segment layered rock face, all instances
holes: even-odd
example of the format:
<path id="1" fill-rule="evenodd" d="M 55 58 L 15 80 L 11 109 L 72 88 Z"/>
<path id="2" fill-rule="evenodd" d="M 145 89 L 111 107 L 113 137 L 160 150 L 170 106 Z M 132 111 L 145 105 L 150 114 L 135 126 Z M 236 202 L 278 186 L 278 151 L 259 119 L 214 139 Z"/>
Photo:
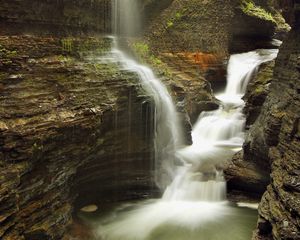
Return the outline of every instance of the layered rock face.
<path id="1" fill-rule="evenodd" d="M 110 49 L 110 39 L 80 38 L 31 37 L 30 36 L 0 36 L 0 54 L 1 58 L 0 73 L 0 134 L 0 180 L 1 184 L 0 193 L 0 239 L 61 239 L 71 221 L 75 197 L 79 207 L 86 203 L 101 201 L 141 197 L 145 191 L 150 192 L 153 149 L 153 128 L 152 103 L 141 91 L 137 76 L 131 73 L 120 71 L 118 65 L 102 63 L 99 59 Z M 108 197 L 117 188 L 119 196 Z"/>
<path id="2" fill-rule="evenodd" d="M 213 97 L 212 91 L 217 92 L 224 89 L 226 82 L 226 68 L 229 54 L 253 50 L 257 48 L 268 48 L 272 47 L 271 40 L 276 32 L 279 35 L 287 31 L 288 27 L 285 23 L 279 11 L 279 6 L 268 1 L 252 1 L 232 0 L 224 1 L 216 0 L 210 1 L 200 0 L 176 0 L 172 1 L 163 1 L 162 5 L 164 6 L 162 12 L 152 19 L 146 32 L 145 42 L 148 43 L 154 55 L 163 62 L 173 78 L 178 80 L 186 91 L 185 105 L 193 123 L 201 111 L 216 109 L 217 102 Z M 151 1 L 147 6 L 151 9 L 157 1 Z M 193 92 L 198 92 L 196 99 Z"/>
<path id="3" fill-rule="evenodd" d="M 281 48 L 275 66 L 273 80 L 270 87 L 270 92 L 260 115 L 253 126 L 250 130 L 248 140 L 245 151 L 247 159 L 255 162 L 257 166 L 263 167 L 266 165 L 271 165 L 271 182 L 266 191 L 262 199 L 259 210 L 259 214 L 258 229 L 254 239 L 300 239 L 300 226 L 299 222 L 300 216 L 299 206 L 300 202 L 299 188 L 300 150 L 299 113 L 300 98 L 299 100 L 300 58 L 300 52 L 299 3 L 295 3 L 295 15 L 294 27 Z"/>
<path id="4" fill-rule="evenodd" d="M 211 53 L 227 55 L 228 53 L 249 51 L 258 48 L 262 48 L 270 45 L 269 41 L 272 39 L 274 32 L 278 35 L 287 31 L 289 27 L 286 25 L 284 20 L 280 13 L 278 4 L 266 0 L 262 1 L 242 0 L 229 0 L 225 1 L 215 0 L 211 1 L 201 0 L 200 1 L 174 0 L 169 5 L 150 25 L 148 36 L 149 40 L 154 48 L 163 51 L 168 50 L 172 52 L 198 52 Z M 159 38 L 161 41 L 154 41 Z"/>
<path id="5" fill-rule="evenodd" d="M 53 0 L 49 1 L 45 0 L 25 0 L 21 1 L 17 0 L 5 1 L 7 0 L 0 0 L 0 8 L 1 32 L 8 31 L 16 33 L 20 32 L 20 29 L 32 32 L 33 30 L 42 31 L 44 34 L 48 32 L 61 32 L 63 33 L 73 31 L 85 32 L 100 31 L 103 33 L 108 33 L 111 29 L 111 0 L 89 0 L 85 1 L 81 0 Z M 6 28 L 9 26 L 13 26 L 13 28 Z"/>
<path id="6" fill-rule="evenodd" d="M 1 28 L 0 47 L 0 210 L 0 239 L 61 239 L 71 221 L 74 206 L 80 208 L 85 205 L 140 198 L 153 193 L 155 189 L 152 179 L 153 145 L 153 102 L 141 92 L 136 75 L 121 70 L 114 64 L 106 64 L 98 60 L 110 49 L 110 39 L 81 38 L 31 37 L 23 35 L 3 36 L 4 32 L 15 33 L 26 29 L 24 23 L 33 23 L 30 32 L 38 32 L 42 28 L 46 32 L 66 33 L 74 30 L 107 32 L 110 28 L 110 2 L 105 0 L 87 1 L 76 0 L 46 1 L 0 1 Z M 187 111 L 194 123 L 200 111 L 215 109 L 218 105 L 212 94 L 212 90 L 224 85 L 226 61 L 229 53 L 253 49 L 267 44 L 276 29 L 275 23 L 256 14 L 256 9 L 241 8 L 241 1 L 199 0 L 170 1 L 166 0 L 160 1 L 145 1 L 145 9 L 160 9 L 155 16 L 147 16 L 152 22 L 146 41 L 161 62 L 157 67 L 163 70 L 165 81 L 183 112 Z M 249 190 L 257 191 L 256 185 L 264 180 L 266 185 L 269 180 L 264 171 L 269 169 L 269 162 L 273 162 L 272 183 L 261 204 L 258 238 L 272 235 L 279 239 L 287 236 L 297 240 L 298 202 L 298 156 L 299 150 L 298 91 L 299 66 L 298 62 L 299 36 L 295 29 L 283 48 L 276 66 L 275 78 L 267 104 L 262 111 L 253 105 L 263 105 L 270 80 L 264 81 L 262 90 L 249 97 L 249 124 L 255 123 L 245 150 L 245 157 L 250 160 L 246 167 L 241 154 L 236 156 L 239 165 L 246 168 L 250 185 Z M 255 5 L 260 5 L 272 12 L 266 1 L 256 1 Z M 272 66 L 266 65 L 264 71 L 268 79 Z M 263 40 L 257 44 L 248 44 L 248 39 Z M 257 24 L 264 30 L 254 36 Z M 251 29 L 251 34 L 245 35 L 245 28 Z M 286 99 L 282 106 L 282 88 Z M 273 107 L 270 117 L 268 108 Z M 287 162 L 283 159 L 293 159 Z M 240 172 L 242 178 L 245 172 Z"/>
<path id="7" fill-rule="evenodd" d="M 229 188 L 246 192 L 247 196 L 254 194 L 260 195 L 262 191 L 267 190 L 264 194 L 259 209 L 259 218 L 257 228 L 252 239 L 300 239 L 299 206 L 300 197 L 298 188 L 299 182 L 300 151 L 299 132 L 299 80 L 300 76 L 299 65 L 300 48 L 299 13 L 299 4 L 292 1 L 281 1 L 285 17 L 293 27 L 280 49 L 278 57 L 274 67 L 274 62 L 267 63 L 262 65 L 258 74 L 249 85 L 248 90 L 245 96 L 246 104 L 245 111 L 247 118 L 248 135 L 242 152 L 236 155 L 226 172 L 229 183 Z"/>
<path id="8" fill-rule="evenodd" d="M 225 170 L 229 194 L 230 195 L 236 195 L 236 191 L 239 191 L 237 195 L 243 195 L 249 197 L 255 197 L 256 199 L 260 199 L 270 181 L 270 165 L 266 157 L 265 153 L 261 154 L 260 148 L 260 144 L 256 145 L 258 149 L 252 151 L 252 156 L 248 157 L 247 147 L 248 145 L 247 140 L 244 146 L 244 150 L 236 154 Z M 272 82 L 274 65 L 275 65 L 275 60 L 261 65 L 258 72 L 251 81 L 248 86 L 245 96 L 243 97 L 246 104 L 244 111 L 246 118 L 246 129 L 251 132 L 252 126 L 260 115 L 263 105 L 270 90 L 270 83 Z M 258 166 L 257 162 L 250 160 L 252 159 L 259 159 L 260 164 Z"/>

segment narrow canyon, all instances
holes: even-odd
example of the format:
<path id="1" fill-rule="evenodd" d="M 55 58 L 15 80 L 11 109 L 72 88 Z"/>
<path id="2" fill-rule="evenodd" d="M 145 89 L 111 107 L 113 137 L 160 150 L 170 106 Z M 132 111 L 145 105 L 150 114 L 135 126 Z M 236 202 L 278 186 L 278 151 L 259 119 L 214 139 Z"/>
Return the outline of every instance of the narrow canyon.
<path id="1" fill-rule="evenodd" d="M 7 240 L 228 240 L 300 240 L 300 0 L 0 0 L 0 239 Z"/>

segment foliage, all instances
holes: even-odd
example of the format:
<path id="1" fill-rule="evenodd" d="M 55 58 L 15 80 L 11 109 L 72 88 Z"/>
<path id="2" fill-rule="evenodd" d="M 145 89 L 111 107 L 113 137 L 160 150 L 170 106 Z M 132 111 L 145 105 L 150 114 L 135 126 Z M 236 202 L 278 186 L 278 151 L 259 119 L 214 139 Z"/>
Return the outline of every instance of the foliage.
<path id="1" fill-rule="evenodd" d="M 174 21 L 173 23 L 170 19 L 167 23 L 167 28 L 171 28 L 174 24 Z"/>
<path id="2" fill-rule="evenodd" d="M 183 9 L 183 10 L 176 12 L 175 15 L 168 20 L 167 23 L 166 27 L 167 29 L 173 27 L 176 21 L 177 21 L 181 20 L 184 15 L 184 12 L 188 9 Z"/>
<path id="3" fill-rule="evenodd" d="M 13 50 L 9 50 L 5 48 L 1 45 L 0 46 L 0 63 L 5 64 L 3 65 L 7 65 L 12 64 L 12 59 L 16 57 L 17 57 L 18 54 L 17 51 Z"/>
<path id="4" fill-rule="evenodd" d="M 73 40 L 70 38 L 65 38 L 61 40 L 62 44 L 62 47 L 64 51 L 68 52 L 72 52 L 73 46 Z"/>
<path id="5" fill-rule="evenodd" d="M 146 43 L 142 42 L 135 42 L 132 46 L 135 53 L 142 62 L 157 66 L 162 64 L 161 60 L 153 55 L 151 52 L 149 47 Z"/>
<path id="6" fill-rule="evenodd" d="M 170 76 L 171 75 L 167 68 L 161 60 L 152 53 L 148 44 L 144 42 L 134 42 L 131 46 L 135 54 L 139 59 L 142 63 L 145 63 L 150 65 L 157 70 L 157 71 L 166 76 Z"/>
<path id="7" fill-rule="evenodd" d="M 271 13 L 267 12 L 266 10 L 259 6 L 255 5 L 255 3 L 250 0 L 242 0 L 241 6 L 240 7 L 243 12 L 251 16 L 254 16 L 268 21 L 272 21 L 272 22 L 276 23 L 276 22 Z"/>

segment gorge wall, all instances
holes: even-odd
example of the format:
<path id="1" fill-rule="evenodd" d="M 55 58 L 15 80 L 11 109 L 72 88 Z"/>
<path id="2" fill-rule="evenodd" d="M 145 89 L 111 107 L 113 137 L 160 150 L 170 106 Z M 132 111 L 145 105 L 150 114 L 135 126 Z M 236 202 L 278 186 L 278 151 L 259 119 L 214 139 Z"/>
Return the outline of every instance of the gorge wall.
<path id="1" fill-rule="evenodd" d="M 83 207 L 87 204 L 104 204 L 108 202 L 148 197 L 155 189 L 152 179 L 153 161 L 154 108 L 152 100 L 145 95 L 140 86 L 138 76 L 130 72 L 120 71 L 118 64 L 101 62 L 101 58 L 111 50 L 112 39 L 99 36 L 95 37 L 92 32 L 103 34 L 110 31 L 110 1 L 1 1 L 0 8 L 1 25 L 0 38 L 0 178 L 0 239 L 24 239 L 28 240 L 45 239 L 70 239 L 65 234 L 72 221 L 74 209 Z"/>
<path id="2" fill-rule="evenodd" d="M 164 9 L 149 21 L 149 26 L 145 31 L 145 36 L 141 41 L 149 46 L 153 55 L 163 62 L 162 66 L 167 69 L 167 71 L 185 90 L 185 106 L 193 123 L 201 111 L 206 110 L 212 110 L 216 108 L 216 102 L 211 91 L 217 92 L 225 87 L 227 62 L 230 54 L 240 52 L 248 51 L 260 48 L 273 48 L 272 41 L 273 36 L 283 37 L 289 28 L 282 17 L 279 6 L 271 1 L 251 1 L 231 0 L 223 1 L 219 0 L 207 1 L 175 0 L 173 1 L 164 1 Z M 151 6 L 155 9 L 155 1 L 149 1 L 153 4 L 146 5 L 146 9 L 152 9 Z M 153 63 L 156 65 L 157 61 Z"/>
<path id="3" fill-rule="evenodd" d="M 297 1 L 288 6 L 290 11 L 289 16 L 293 27 L 287 38 L 280 49 L 278 57 L 275 64 L 273 78 L 269 88 L 268 96 L 259 116 L 249 131 L 248 138 L 244 148 L 245 156 L 245 160 L 254 162 L 260 168 L 270 167 L 271 176 L 270 183 L 262 199 L 259 210 L 258 230 L 254 238 L 257 239 L 300 239 L 300 226 L 299 222 L 300 216 L 299 205 L 300 201 L 299 188 L 300 146 L 299 142 L 300 136 L 299 127 L 300 105 L 299 93 L 300 85 L 299 86 L 300 73 L 299 69 L 300 59 L 300 25 L 299 10 L 300 2 Z"/>
<path id="4" fill-rule="evenodd" d="M 0 2 L 0 14 L 1 12 L 0 20 L 1 32 L 9 31 L 15 33 L 27 31 L 31 32 L 36 31 L 40 34 L 42 33 L 55 33 L 62 32 L 60 33 L 81 32 L 98 32 L 107 33 L 111 31 L 111 0 L 89 0 L 85 1 L 79 0 L 49 0 L 51 1 L 43 0 L 21 0 L 23 1 L 15 0 L 10 1 L 2 0 Z"/>
<path id="5" fill-rule="evenodd" d="M 255 78 L 250 84 L 245 98 L 247 102 L 246 109 L 248 134 L 243 151 L 236 155 L 226 172 L 229 180 L 229 189 L 244 191 L 260 196 L 265 191 L 260 204 L 257 230 L 254 234 L 253 239 L 299 239 L 300 226 L 299 221 L 299 204 L 300 198 L 298 186 L 299 182 L 299 109 L 299 58 L 300 54 L 299 37 L 299 8 L 300 4 L 296 1 L 280 1 L 284 16 L 292 27 L 291 31 L 280 48 L 277 61 L 264 64 Z"/>
<path id="6" fill-rule="evenodd" d="M 1 186 L 0 191 L 1 195 L 0 202 L 1 213 L 0 222 L 0 239 L 61 239 L 71 222 L 75 199 L 78 208 L 86 204 L 117 200 L 140 198 L 146 193 L 150 194 L 153 185 L 151 176 L 153 152 L 153 105 L 141 90 L 137 76 L 128 72 L 121 72 L 116 64 L 106 64 L 96 60 L 110 49 L 111 39 L 97 38 L 76 38 L 68 39 L 69 44 L 64 43 L 65 39 L 53 37 L 23 36 L 0 36 L 1 51 L 0 80 L 1 99 L 0 140 L 1 153 L 0 158 Z"/>

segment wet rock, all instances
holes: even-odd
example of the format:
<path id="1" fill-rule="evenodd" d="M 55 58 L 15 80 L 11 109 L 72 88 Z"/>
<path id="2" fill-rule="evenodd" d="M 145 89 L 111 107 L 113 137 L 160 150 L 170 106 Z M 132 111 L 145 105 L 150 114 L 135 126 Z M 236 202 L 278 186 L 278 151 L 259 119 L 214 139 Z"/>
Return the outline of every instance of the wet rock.
<path id="1" fill-rule="evenodd" d="M 261 65 L 256 76 L 252 79 L 247 88 L 246 94 L 243 98 L 246 103 L 245 107 L 244 112 L 246 116 L 246 128 L 249 128 L 255 121 L 259 115 L 262 107 L 268 94 L 270 84 L 272 80 L 275 61 L 270 61 L 272 62 L 265 63 Z"/>
<path id="2" fill-rule="evenodd" d="M 97 201 L 140 198 L 145 192 L 150 193 L 154 187 L 151 174 L 153 154 L 153 106 L 149 99 L 142 96 L 139 82 L 135 74 L 128 72 L 120 72 L 118 66 L 89 60 L 103 56 L 109 47 L 111 40 L 102 38 L 72 38 L 72 52 L 66 53 L 60 37 L 17 36 L 0 36 L 0 43 L 8 52 L 15 51 L 14 55 L 4 57 L 14 62 L 20 56 L 29 56 L 18 61 L 21 68 L 10 67 L 8 75 L 6 69 L 0 69 L 0 82 L 2 86 L 0 100 L 0 238 L 4 240 L 13 239 L 61 239 L 71 222 L 75 204 L 79 208 L 88 204 L 93 204 Z M 29 64 L 32 71 L 26 71 Z M 118 196 L 111 193 L 121 193 Z M 112 195 L 113 199 L 107 197 Z"/>
<path id="3" fill-rule="evenodd" d="M 271 181 L 262 199 L 259 209 L 259 220 L 258 229 L 253 238 L 256 239 L 300 239 L 300 212 L 299 208 L 300 200 L 298 186 L 300 164 L 299 117 L 300 102 L 298 89 L 300 74 L 297 68 L 297 59 L 300 53 L 300 31 L 295 25 L 280 49 L 278 57 L 275 64 L 273 79 L 269 88 L 269 93 L 262 108 L 261 113 L 249 130 L 248 141 L 245 147 L 244 152 L 245 160 L 253 163 L 261 169 L 265 169 L 270 165 L 271 175 Z"/>
<path id="4" fill-rule="evenodd" d="M 86 206 L 80 209 L 80 211 L 88 213 L 96 212 L 98 210 L 98 206 L 96 205 L 89 205 L 87 206 Z"/>
<path id="5" fill-rule="evenodd" d="M 95 30 L 108 33 L 111 29 L 111 16 L 110 12 L 111 6 L 111 2 L 107 0 L 80 1 L 80 0 L 75 1 L 71 0 L 55 1 L 37 0 L 31 1 L 27 0 L 23 1 L 14 0 L 7 2 L 1 2 L 0 10 L 1 20 L 1 33 L 19 33 L 23 31 L 28 32 L 43 32 L 43 34 L 50 33 L 61 33 L 63 34 L 73 32 L 90 32 Z"/>
<path id="6" fill-rule="evenodd" d="M 227 181 L 228 187 L 229 195 L 235 191 L 239 191 L 239 194 L 242 194 L 251 197 L 255 196 L 259 198 L 264 192 L 266 188 L 269 183 L 270 179 L 267 173 L 260 171 L 254 163 L 244 161 L 243 156 L 243 152 L 241 151 L 235 155 L 232 160 L 226 168 L 225 171 L 225 176 Z"/>

